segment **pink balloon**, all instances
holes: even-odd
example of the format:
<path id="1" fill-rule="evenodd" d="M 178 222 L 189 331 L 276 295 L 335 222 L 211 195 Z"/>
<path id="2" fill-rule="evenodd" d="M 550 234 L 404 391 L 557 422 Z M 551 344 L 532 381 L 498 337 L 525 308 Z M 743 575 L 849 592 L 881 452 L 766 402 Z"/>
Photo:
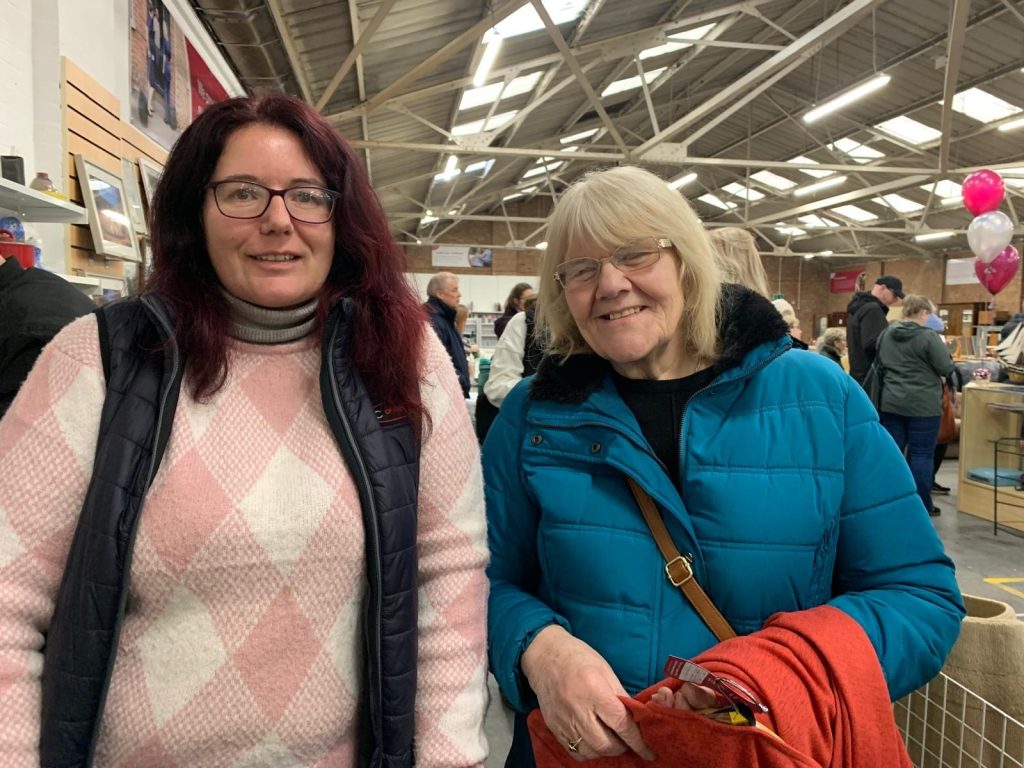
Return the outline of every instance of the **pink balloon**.
<path id="1" fill-rule="evenodd" d="M 989 212 L 997 210 L 1005 196 L 1005 185 L 1000 175 L 992 170 L 984 169 L 970 174 L 965 180 L 962 187 L 962 195 L 965 207 L 976 216 Z"/>
<path id="2" fill-rule="evenodd" d="M 1015 274 L 1020 264 L 1020 256 L 1015 246 L 1009 245 L 993 260 L 988 264 L 976 258 L 975 265 L 975 273 L 981 283 L 990 293 L 994 295 L 1001 291 L 1011 280 Z"/>

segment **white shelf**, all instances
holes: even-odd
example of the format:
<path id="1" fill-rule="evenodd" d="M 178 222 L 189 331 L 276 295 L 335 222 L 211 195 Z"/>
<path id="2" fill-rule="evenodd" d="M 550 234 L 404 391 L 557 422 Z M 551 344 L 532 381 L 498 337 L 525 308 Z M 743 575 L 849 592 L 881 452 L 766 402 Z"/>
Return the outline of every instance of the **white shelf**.
<path id="1" fill-rule="evenodd" d="M 37 191 L 25 186 L 0 177 L 0 208 L 11 212 L 27 222 L 59 223 L 64 224 L 87 224 L 87 214 L 85 208 Z"/>

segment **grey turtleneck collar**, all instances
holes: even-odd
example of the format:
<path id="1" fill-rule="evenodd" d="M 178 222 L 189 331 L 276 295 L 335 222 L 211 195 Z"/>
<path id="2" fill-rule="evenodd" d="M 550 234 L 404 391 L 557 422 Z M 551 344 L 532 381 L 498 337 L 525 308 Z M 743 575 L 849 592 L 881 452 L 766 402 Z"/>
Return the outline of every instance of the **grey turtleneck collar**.
<path id="1" fill-rule="evenodd" d="M 303 338 L 311 332 L 315 323 L 315 313 L 318 302 L 315 298 L 302 305 L 288 309 L 272 309 L 254 305 L 223 291 L 231 309 L 231 335 L 235 338 L 246 342 L 269 345 L 286 343 Z"/>

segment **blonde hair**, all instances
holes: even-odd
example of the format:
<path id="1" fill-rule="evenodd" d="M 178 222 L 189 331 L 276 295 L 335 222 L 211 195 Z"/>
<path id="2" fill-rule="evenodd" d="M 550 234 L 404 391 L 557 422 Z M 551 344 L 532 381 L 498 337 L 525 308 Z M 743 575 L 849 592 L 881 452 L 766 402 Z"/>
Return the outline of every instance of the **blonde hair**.
<path id="1" fill-rule="evenodd" d="M 902 301 L 902 313 L 905 318 L 913 317 L 926 310 L 930 313 L 934 312 L 934 305 L 928 298 L 922 295 L 910 294 L 906 294 Z"/>
<path id="2" fill-rule="evenodd" d="M 753 290 L 765 297 L 769 298 L 768 278 L 753 236 L 747 231 L 738 227 L 725 227 L 710 230 L 709 236 L 722 276 L 723 282 L 737 283 Z"/>
<path id="3" fill-rule="evenodd" d="M 825 347 L 836 348 L 836 344 L 840 341 L 846 341 L 846 329 L 842 327 L 829 327 L 824 332 L 820 338 L 817 345 L 817 350 L 820 351 Z"/>
<path id="4" fill-rule="evenodd" d="M 588 174 L 569 188 L 560 198 L 549 219 L 547 247 L 542 261 L 538 302 L 537 325 L 549 333 L 548 351 L 564 358 L 576 352 L 589 350 L 570 312 L 562 290 L 554 275 L 559 264 L 574 257 L 607 254 L 631 239 L 655 235 L 670 238 L 678 261 L 684 304 L 680 327 L 691 353 L 708 360 L 715 359 L 717 339 L 716 311 L 721 279 L 704 227 L 684 198 L 651 172 L 632 166 L 621 166 Z"/>
<path id="5" fill-rule="evenodd" d="M 799 328 L 800 324 L 793 307 L 786 299 L 773 299 L 772 303 L 790 328 Z"/>
<path id="6" fill-rule="evenodd" d="M 464 305 L 460 304 L 456 306 L 456 314 L 454 324 L 460 335 L 464 333 L 469 314 L 469 309 Z"/>

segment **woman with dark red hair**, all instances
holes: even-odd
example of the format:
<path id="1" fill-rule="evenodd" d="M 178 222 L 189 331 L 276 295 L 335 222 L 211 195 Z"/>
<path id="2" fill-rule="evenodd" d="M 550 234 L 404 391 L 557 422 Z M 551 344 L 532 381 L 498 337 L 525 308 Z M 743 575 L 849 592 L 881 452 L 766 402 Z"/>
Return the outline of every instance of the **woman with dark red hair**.
<path id="1" fill-rule="evenodd" d="M 152 207 L 153 271 L 145 296 L 113 304 L 69 326 L 45 351 L 0 426 L 0 463 L 19 469 L 0 476 L 0 763 L 7 765 L 241 765 L 478 766 L 484 762 L 486 553 L 481 482 L 476 442 L 448 356 L 425 324 L 417 298 L 403 278 L 404 259 L 358 157 L 325 120 L 308 105 L 285 95 L 231 99 L 207 108 L 181 136 L 170 156 Z"/>

